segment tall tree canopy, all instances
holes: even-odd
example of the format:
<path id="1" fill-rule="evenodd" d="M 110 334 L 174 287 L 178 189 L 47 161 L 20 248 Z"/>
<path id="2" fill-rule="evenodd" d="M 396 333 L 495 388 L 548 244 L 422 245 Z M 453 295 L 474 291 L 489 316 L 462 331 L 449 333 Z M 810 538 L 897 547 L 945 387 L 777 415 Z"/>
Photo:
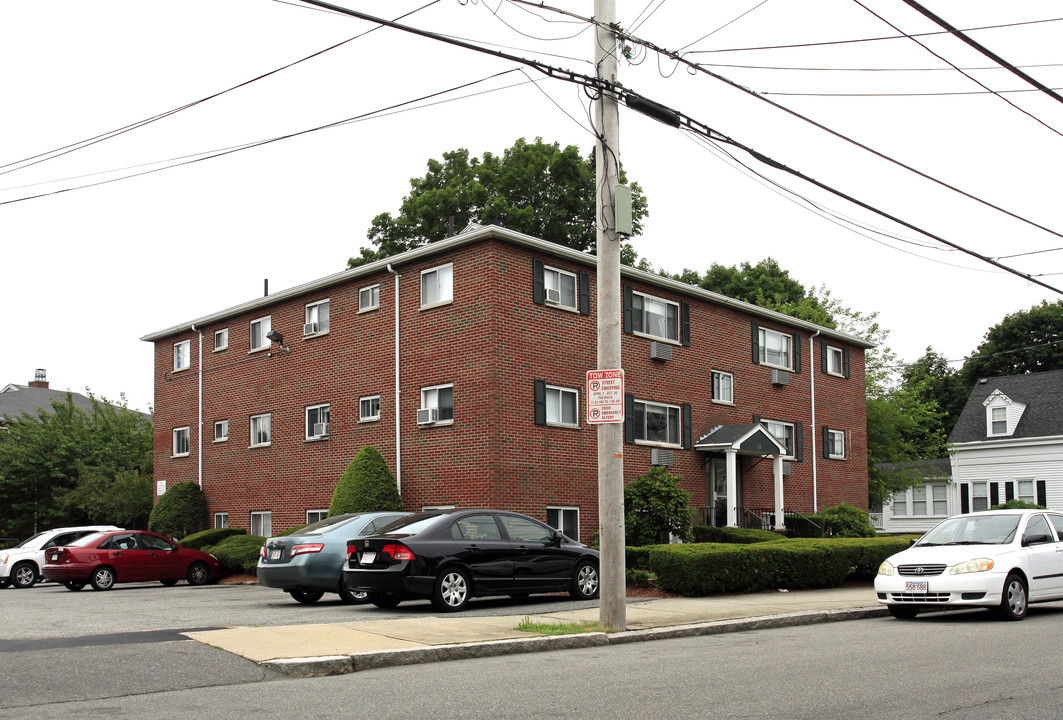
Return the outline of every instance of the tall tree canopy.
<path id="1" fill-rule="evenodd" d="M 596 241 L 596 211 L 594 158 L 581 158 L 578 147 L 544 143 L 540 137 L 532 144 L 521 138 L 500 157 L 487 151 L 482 158 L 471 157 L 467 148 L 444 153 L 442 161 L 430 159 L 425 177 L 411 179 L 411 192 L 403 199 L 397 217 L 385 212 L 375 217 L 367 235 L 374 248 L 362 248 L 360 256 L 349 259 L 348 267 L 355 267 L 448 237 L 450 226 L 459 231 L 471 222 L 495 224 L 584 252 L 593 251 Z M 638 183 L 631 184 L 634 234 L 641 233 L 641 220 L 647 216 L 647 203 Z M 620 182 L 627 182 L 621 167 Z"/>
<path id="2" fill-rule="evenodd" d="M 964 364 L 961 373 L 964 383 L 970 388 L 982 377 L 1004 376 L 1063 369 L 1063 299 L 1052 303 L 1045 301 L 1025 311 L 1019 311 L 1008 315 L 998 324 L 988 330 L 982 342 Z"/>
<path id="3" fill-rule="evenodd" d="M 959 370 L 952 369 L 945 357 L 928 347 L 924 355 L 912 362 L 901 366 L 900 377 L 901 386 L 918 394 L 923 401 L 936 403 L 940 412 L 941 420 L 940 429 L 946 439 L 951 432 L 971 392 L 971 387 L 965 384 Z"/>

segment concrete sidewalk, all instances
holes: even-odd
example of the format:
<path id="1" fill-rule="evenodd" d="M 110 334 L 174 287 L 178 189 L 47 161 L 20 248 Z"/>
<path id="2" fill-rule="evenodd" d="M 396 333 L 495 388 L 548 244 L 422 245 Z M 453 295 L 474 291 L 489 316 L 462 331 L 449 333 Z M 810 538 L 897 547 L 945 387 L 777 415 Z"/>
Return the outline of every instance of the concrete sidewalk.
<path id="1" fill-rule="evenodd" d="M 599 621 L 598 607 L 572 611 L 515 616 L 477 617 L 464 614 L 430 615 L 380 621 L 265 627 L 244 627 L 185 633 L 187 637 L 292 675 L 311 676 L 339 674 L 380 667 L 631 642 L 885 616 L 887 608 L 877 604 L 873 588 L 869 586 L 698 598 L 651 599 L 627 603 L 627 631 L 615 633 L 596 632 L 552 637 L 515 629 L 525 617 L 540 623 Z"/>

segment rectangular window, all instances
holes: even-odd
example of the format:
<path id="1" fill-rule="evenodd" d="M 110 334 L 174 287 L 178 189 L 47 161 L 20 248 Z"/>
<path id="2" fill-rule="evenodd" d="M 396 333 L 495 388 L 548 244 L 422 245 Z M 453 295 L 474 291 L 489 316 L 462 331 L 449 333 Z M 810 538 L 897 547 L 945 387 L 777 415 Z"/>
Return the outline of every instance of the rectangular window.
<path id="1" fill-rule="evenodd" d="M 927 516 L 927 487 L 923 484 L 912 489 L 912 514 L 918 516 Z"/>
<path id="2" fill-rule="evenodd" d="M 577 310 L 576 274 L 546 266 L 544 270 L 545 303 Z"/>
<path id="3" fill-rule="evenodd" d="M 991 435 L 1007 435 L 1007 407 L 993 407 L 991 410 Z"/>
<path id="4" fill-rule="evenodd" d="M 270 445 L 271 441 L 271 414 L 263 414 L 250 417 L 250 425 L 251 447 Z"/>
<path id="5" fill-rule="evenodd" d="M 948 515 L 947 488 L 946 484 L 934 484 L 929 486 L 931 493 L 932 511 L 934 515 L 940 516 L 944 516 Z"/>
<path id="6" fill-rule="evenodd" d="M 894 494 L 892 501 L 892 513 L 894 517 L 905 517 L 909 515 L 908 504 L 908 491 L 902 491 Z"/>
<path id="7" fill-rule="evenodd" d="M 329 329 L 329 310 L 330 304 L 328 299 L 305 305 L 303 333 L 304 337 L 314 335 L 328 333 Z"/>
<path id="8" fill-rule="evenodd" d="M 330 404 L 322 404 L 320 405 L 306 407 L 306 438 L 307 440 L 325 437 L 329 436 Z"/>
<path id="9" fill-rule="evenodd" d="M 786 454 L 785 457 L 793 459 L 794 455 L 794 424 L 768 420 L 763 420 L 763 423 L 768 431 L 784 446 Z"/>
<path id="10" fill-rule="evenodd" d="M 833 430 L 828 430 L 826 434 L 827 450 L 829 458 L 838 459 L 844 459 L 845 455 L 845 437 L 843 431 Z"/>
<path id="11" fill-rule="evenodd" d="M 363 312 L 379 308 L 380 302 L 380 284 L 364 288 L 359 291 L 359 312 Z"/>
<path id="12" fill-rule="evenodd" d="M 272 523 L 271 512 L 266 511 L 262 512 L 251 512 L 251 535 L 263 537 L 270 537 L 272 534 Z"/>
<path id="13" fill-rule="evenodd" d="M 677 406 L 634 400 L 634 440 L 639 441 L 680 446 L 682 434 L 681 419 L 681 408 Z"/>
<path id="14" fill-rule="evenodd" d="M 229 332 L 227 328 L 215 331 L 214 336 L 214 351 L 217 352 L 227 349 L 229 344 Z"/>
<path id="15" fill-rule="evenodd" d="M 1037 504 L 1035 480 L 1019 480 L 1016 482 L 1017 490 L 1016 499 L 1032 504 Z"/>
<path id="16" fill-rule="evenodd" d="M 229 527 L 229 516 L 227 512 L 216 512 L 214 515 L 214 529 L 223 529 Z"/>
<path id="17" fill-rule="evenodd" d="M 173 429 L 173 457 L 187 456 L 190 452 L 190 427 L 183 427 Z"/>
<path id="18" fill-rule="evenodd" d="M 826 346 L 826 367 L 829 374 L 840 376 L 844 376 L 845 372 L 844 367 L 844 351 L 840 348 Z"/>
<path id="19" fill-rule="evenodd" d="M 271 330 L 271 316 L 267 316 L 250 322 L 250 350 L 251 352 L 267 349 L 270 344 L 270 340 L 266 337 Z"/>
<path id="20" fill-rule="evenodd" d="M 421 392 L 421 409 L 436 409 L 436 422 L 443 422 L 452 421 L 454 409 L 453 400 L 453 385 L 442 385 L 433 387 L 423 388 Z"/>
<path id="21" fill-rule="evenodd" d="M 632 328 L 633 332 L 653 337 L 679 342 L 679 304 L 670 301 L 636 292 L 632 292 Z"/>
<path id="22" fill-rule="evenodd" d="M 792 345 L 793 339 L 791 335 L 764 328 L 759 328 L 759 343 L 760 363 L 775 366 L 789 370 L 793 368 L 792 357 Z"/>
<path id="23" fill-rule="evenodd" d="M 228 441 L 228 420 L 221 420 L 214 423 L 214 442 Z"/>
<path id="24" fill-rule="evenodd" d="M 971 510 L 975 512 L 988 510 L 989 506 L 988 482 L 975 482 L 971 484 Z"/>
<path id="25" fill-rule="evenodd" d="M 174 358 L 173 367 L 174 371 L 184 370 L 190 368 L 190 340 L 185 340 L 174 344 Z"/>
<path id="26" fill-rule="evenodd" d="M 579 509 L 575 507 L 547 507 L 547 524 L 563 533 L 570 538 L 579 541 Z"/>
<path id="27" fill-rule="evenodd" d="M 548 424 L 574 426 L 578 425 L 579 398 L 577 390 L 552 386 L 547 385 L 545 394 L 546 408 L 546 419 Z"/>
<path id="28" fill-rule="evenodd" d="M 453 264 L 449 264 L 421 272 L 421 308 L 452 302 L 453 297 Z"/>
<path id="29" fill-rule="evenodd" d="M 306 515 L 306 522 L 308 525 L 326 519 L 328 516 L 328 509 L 320 509 L 318 510 L 307 510 Z"/>
<path id="30" fill-rule="evenodd" d="M 364 397 L 360 399 L 360 422 L 380 420 L 380 395 L 374 396 Z"/>
<path id="31" fill-rule="evenodd" d="M 712 371 L 712 397 L 713 401 L 723 403 L 733 404 L 733 375 L 730 373 L 716 371 Z"/>

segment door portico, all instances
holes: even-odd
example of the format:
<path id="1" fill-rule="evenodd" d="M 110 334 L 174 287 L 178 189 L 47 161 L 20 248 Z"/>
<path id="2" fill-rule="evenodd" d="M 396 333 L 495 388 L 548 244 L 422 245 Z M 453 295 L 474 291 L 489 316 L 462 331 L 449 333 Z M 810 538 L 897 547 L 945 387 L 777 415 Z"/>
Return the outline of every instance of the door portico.
<path id="1" fill-rule="evenodd" d="M 775 529 L 782 529 L 784 525 L 783 458 L 787 450 L 775 439 L 760 422 L 742 425 L 720 425 L 698 440 L 693 447 L 701 452 L 723 453 L 726 476 L 726 526 L 738 527 L 739 477 L 738 456 L 743 455 L 761 458 L 771 457 L 773 465 L 775 520 Z"/>

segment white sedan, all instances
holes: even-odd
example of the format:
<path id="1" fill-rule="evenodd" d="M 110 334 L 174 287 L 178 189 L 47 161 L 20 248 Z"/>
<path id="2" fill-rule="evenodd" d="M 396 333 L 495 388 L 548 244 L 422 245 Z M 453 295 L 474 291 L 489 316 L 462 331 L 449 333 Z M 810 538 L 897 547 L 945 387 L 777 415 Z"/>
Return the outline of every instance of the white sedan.
<path id="1" fill-rule="evenodd" d="M 956 516 L 942 522 L 905 550 L 892 556 L 881 564 L 875 582 L 878 602 L 887 606 L 894 617 L 908 620 L 921 612 L 961 607 L 994 607 L 1004 619 L 1020 620 L 1026 615 L 1029 603 L 1063 600 L 1063 513 L 1041 510 L 1002 510 L 977 512 Z"/>
<path id="2" fill-rule="evenodd" d="M 45 552 L 49 548 L 66 545 L 82 537 L 96 532 L 120 529 L 110 525 L 85 526 L 58 528 L 37 533 L 14 547 L 6 550 L 0 550 L 0 587 L 5 587 L 9 584 L 14 588 L 18 589 L 31 587 L 41 579 L 41 571 L 44 565 Z"/>

